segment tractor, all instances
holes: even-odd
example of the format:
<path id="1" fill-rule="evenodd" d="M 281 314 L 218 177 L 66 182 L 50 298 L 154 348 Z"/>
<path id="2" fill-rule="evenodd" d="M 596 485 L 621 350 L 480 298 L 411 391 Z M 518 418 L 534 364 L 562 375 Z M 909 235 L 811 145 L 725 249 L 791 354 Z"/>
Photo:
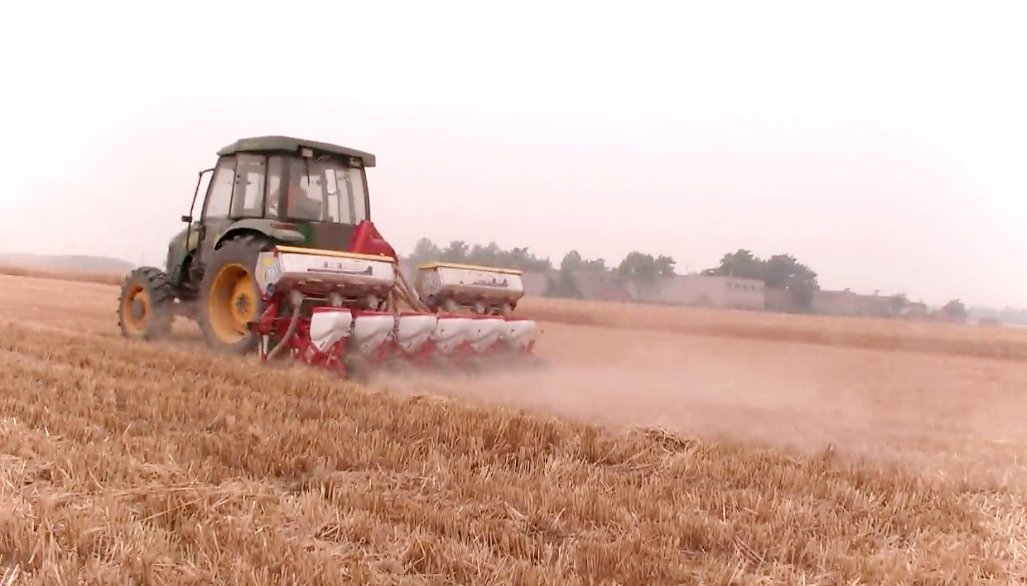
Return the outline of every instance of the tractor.
<path id="1" fill-rule="evenodd" d="M 165 269 L 138 267 L 124 280 L 118 308 L 119 327 L 125 337 L 150 340 L 168 337 L 175 315 L 197 321 L 207 345 L 222 353 L 245 354 L 259 349 L 263 360 L 277 353 L 268 347 L 274 341 L 295 358 L 340 369 L 345 355 L 358 353 L 370 360 L 403 350 L 407 358 L 431 354 L 474 355 L 499 348 L 530 354 L 537 330 L 534 322 L 509 316 L 524 293 L 519 270 L 441 263 L 418 266 L 417 288 L 409 286 L 399 266 L 399 256 L 373 225 L 366 170 L 376 166 L 374 154 L 332 144 L 283 136 L 242 138 L 219 150 L 215 167 L 199 172 L 189 213 L 180 217 L 185 227 L 169 241 Z M 195 213 L 202 183 L 207 174 L 210 178 L 197 218 Z"/>

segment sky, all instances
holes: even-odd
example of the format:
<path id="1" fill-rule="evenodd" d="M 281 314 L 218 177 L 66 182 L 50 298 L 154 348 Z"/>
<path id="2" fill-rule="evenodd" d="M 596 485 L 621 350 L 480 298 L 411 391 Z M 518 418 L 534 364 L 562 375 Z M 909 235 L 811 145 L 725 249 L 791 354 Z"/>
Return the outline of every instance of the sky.
<path id="1" fill-rule="evenodd" d="M 215 151 L 241 137 L 284 133 L 375 152 L 379 166 L 368 170 L 372 219 L 399 252 L 411 251 L 418 237 L 523 246 L 558 263 L 568 249 L 616 263 L 631 249 L 674 256 L 680 273 L 715 266 L 723 254 L 743 247 L 761 256 L 789 252 L 818 272 L 822 288 L 896 293 L 938 304 L 957 297 L 970 304 L 1026 306 L 1027 206 L 1027 83 L 1023 76 L 1025 11 L 1014 2 L 949 3 L 907 2 L 637 2 L 633 3 L 311 2 L 301 3 L 13 3 L 0 26 L 0 52 L 6 83 L 0 115 L 0 162 L 7 176 L 0 200 L 7 225 L 0 235 L 0 251 L 107 255 L 159 266 L 190 202 L 198 171 L 214 165 Z"/>

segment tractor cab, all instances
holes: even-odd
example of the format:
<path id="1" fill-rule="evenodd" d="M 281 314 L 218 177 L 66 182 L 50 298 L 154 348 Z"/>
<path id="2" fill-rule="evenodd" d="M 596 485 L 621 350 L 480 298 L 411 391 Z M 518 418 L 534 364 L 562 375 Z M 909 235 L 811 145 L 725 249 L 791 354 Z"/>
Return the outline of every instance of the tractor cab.
<path id="1" fill-rule="evenodd" d="M 368 220 L 368 198 L 363 168 L 359 159 L 348 160 L 327 155 L 318 157 L 278 156 L 270 155 L 268 163 L 266 217 L 295 224 L 307 239 L 307 244 L 321 248 L 341 250 L 350 243 L 354 227 L 362 221 Z"/>
<path id="2" fill-rule="evenodd" d="M 370 205 L 364 169 L 375 164 L 374 155 L 339 146 L 281 137 L 265 137 L 239 140 L 221 150 L 208 187 L 200 218 L 203 242 L 240 220 L 265 220 L 264 227 L 293 230 L 302 235 L 302 241 L 292 244 L 333 250 L 343 250 L 351 243 L 356 225 L 370 218 Z"/>
<path id="3" fill-rule="evenodd" d="M 375 155 L 332 144 L 280 136 L 267 136 L 241 139 L 219 150 L 215 166 L 200 173 L 189 214 L 181 218 L 189 225 L 173 239 L 169 248 L 167 265 L 171 282 L 184 290 L 194 289 L 215 252 L 226 240 L 247 234 L 288 245 L 338 251 L 371 252 L 389 255 L 390 251 L 370 224 L 370 205 L 365 169 L 376 165 Z M 209 173 L 211 177 L 203 194 L 200 189 L 203 177 Z"/>

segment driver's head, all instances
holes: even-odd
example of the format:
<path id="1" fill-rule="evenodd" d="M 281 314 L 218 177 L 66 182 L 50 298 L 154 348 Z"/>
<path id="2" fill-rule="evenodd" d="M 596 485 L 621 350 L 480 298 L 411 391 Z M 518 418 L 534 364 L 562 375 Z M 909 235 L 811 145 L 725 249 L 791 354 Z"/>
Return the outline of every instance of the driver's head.
<path id="1" fill-rule="evenodd" d="M 321 206 L 319 201 L 308 197 L 306 190 L 300 186 L 291 186 L 288 193 L 288 203 L 289 215 L 298 218 L 314 220 L 320 219 L 321 215 Z"/>

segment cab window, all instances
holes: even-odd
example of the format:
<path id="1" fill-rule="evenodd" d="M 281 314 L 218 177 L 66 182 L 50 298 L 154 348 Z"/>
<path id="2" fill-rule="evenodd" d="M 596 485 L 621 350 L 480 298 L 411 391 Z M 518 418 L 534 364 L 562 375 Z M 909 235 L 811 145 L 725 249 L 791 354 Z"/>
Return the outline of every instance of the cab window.
<path id="1" fill-rule="evenodd" d="M 236 218 L 253 217 L 262 217 L 264 209 L 264 194 L 266 167 L 264 156 L 249 154 L 240 154 L 238 158 L 236 167 L 234 191 L 232 197 L 232 217 Z"/>
<path id="2" fill-rule="evenodd" d="M 235 167 L 236 161 L 234 156 L 227 156 L 219 159 L 209 185 L 203 214 L 204 218 L 227 218 L 231 210 L 232 195 L 235 184 Z"/>

